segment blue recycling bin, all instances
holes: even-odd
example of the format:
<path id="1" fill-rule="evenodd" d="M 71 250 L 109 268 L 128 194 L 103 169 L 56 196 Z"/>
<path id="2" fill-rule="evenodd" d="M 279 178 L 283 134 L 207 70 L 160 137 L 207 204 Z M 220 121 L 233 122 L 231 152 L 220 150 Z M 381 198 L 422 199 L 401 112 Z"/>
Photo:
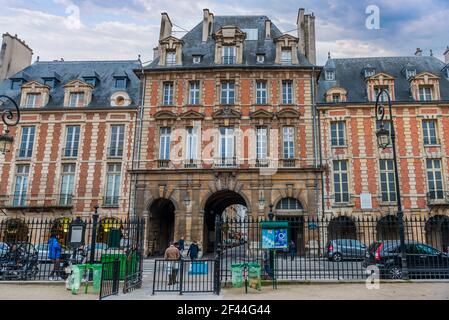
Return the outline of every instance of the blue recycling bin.
<path id="1" fill-rule="evenodd" d="M 208 262 L 206 261 L 194 261 L 190 264 L 189 273 L 190 274 L 208 274 Z"/>

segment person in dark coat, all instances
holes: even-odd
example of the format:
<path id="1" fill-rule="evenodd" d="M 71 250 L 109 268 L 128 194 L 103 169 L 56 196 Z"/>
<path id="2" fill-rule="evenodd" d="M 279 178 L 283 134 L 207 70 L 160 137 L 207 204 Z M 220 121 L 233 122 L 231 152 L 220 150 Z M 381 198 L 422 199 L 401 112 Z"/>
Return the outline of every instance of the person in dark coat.
<path id="1" fill-rule="evenodd" d="M 185 243 L 184 236 L 181 236 L 179 241 L 178 242 L 180 254 L 182 257 L 183 252 L 185 248 Z"/>
<path id="2" fill-rule="evenodd" d="M 190 258 L 192 261 L 198 259 L 199 247 L 196 241 L 193 241 L 190 245 L 190 246 L 188 250 L 187 254 Z"/>
<path id="3" fill-rule="evenodd" d="M 295 259 L 296 255 L 296 245 L 292 239 L 289 246 L 289 249 L 292 262 Z"/>

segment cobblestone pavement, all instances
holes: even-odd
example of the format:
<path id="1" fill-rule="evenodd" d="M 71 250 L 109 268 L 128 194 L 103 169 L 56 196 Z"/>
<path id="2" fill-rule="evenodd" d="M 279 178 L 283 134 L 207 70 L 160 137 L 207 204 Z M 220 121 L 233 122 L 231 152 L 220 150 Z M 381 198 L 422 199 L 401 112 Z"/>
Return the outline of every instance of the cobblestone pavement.
<path id="1" fill-rule="evenodd" d="M 98 294 L 85 294 L 82 289 L 78 295 L 72 295 L 71 291 L 66 290 L 65 285 L 45 284 L 0 284 L 0 300 L 98 300 Z"/>

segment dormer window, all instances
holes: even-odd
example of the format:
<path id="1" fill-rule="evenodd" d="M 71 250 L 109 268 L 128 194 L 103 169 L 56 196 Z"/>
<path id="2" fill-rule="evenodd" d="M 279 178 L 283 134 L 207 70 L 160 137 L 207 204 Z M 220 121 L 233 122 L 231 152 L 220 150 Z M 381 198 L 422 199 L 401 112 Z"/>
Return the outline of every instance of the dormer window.
<path id="1" fill-rule="evenodd" d="M 11 90 L 19 90 L 21 87 L 23 83 L 23 80 L 19 79 L 13 79 L 11 82 Z"/>
<path id="2" fill-rule="evenodd" d="M 420 86 L 419 89 L 419 100 L 422 101 L 431 101 L 433 100 L 432 93 L 432 88 L 429 86 Z"/>
<path id="3" fill-rule="evenodd" d="M 327 70 L 325 73 L 325 80 L 328 81 L 334 81 L 335 79 L 335 72 L 332 70 Z"/>
<path id="4" fill-rule="evenodd" d="M 291 48 L 283 48 L 281 52 L 281 64 L 291 64 L 292 62 L 292 53 Z"/>
<path id="5" fill-rule="evenodd" d="M 69 107 L 73 108 L 80 107 L 84 107 L 84 105 L 85 97 L 83 92 L 74 92 L 70 94 Z"/>
<path id="6" fill-rule="evenodd" d="M 92 85 L 94 88 L 96 85 L 97 79 L 92 77 L 88 77 L 90 78 L 84 78 L 85 83 Z"/>
<path id="7" fill-rule="evenodd" d="M 125 89 L 127 85 L 127 79 L 125 78 L 115 78 L 115 88 L 120 89 Z"/>
<path id="8" fill-rule="evenodd" d="M 166 66 L 172 66 L 176 64 L 176 51 L 174 50 L 167 50 L 166 55 Z"/>
<path id="9" fill-rule="evenodd" d="M 386 86 L 375 86 L 374 91 L 374 101 L 378 100 L 377 99 L 377 97 L 382 90 L 384 90 L 382 93 L 382 94 L 379 99 L 380 102 L 388 102 L 388 97 L 387 93 L 389 93 L 389 88 Z"/>
<path id="10" fill-rule="evenodd" d="M 197 55 L 193 56 L 193 63 L 195 64 L 199 64 L 201 61 L 201 56 Z"/>
<path id="11" fill-rule="evenodd" d="M 375 75 L 376 72 L 375 69 L 365 69 L 365 78 L 367 78 Z"/>
<path id="12" fill-rule="evenodd" d="M 265 55 L 263 54 L 257 54 L 257 63 L 264 63 L 265 59 Z"/>
<path id="13" fill-rule="evenodd" d="M 41 93 L 28 93 L 27 96 L 26 104 L 26 108 L 36 108 L 41 106 L 42 98 L 42 97 Z"/>
<path id="14" fill-rule="evenodd" d="M 225 45 L 227 46 L 223 46 L 223 58 L 222 63 L 225 64 L 234 64 L 236 59 L 235 60 L 236 54 L 236 47 L 232 45 Z"/>
<path id="15" fill-rule="evenodd" d="M 409 79 L 412 77 L 416 76 L 417 72 L 416 74 L 416 69 L 407 69 L 406 72 L 406 78 Z"/>
<path id="16" fill-rule="evenodd" d="M 341 101 L 341 94 L 337 93 L 333 94 L 332 95 L 332 102 L 335 103 L 340 103 Z"/>
<path id="17" fill-rule="evenodd" d="M 55 79 L 44 79 L 44 85 L 45 85 L 51 88 L 51 89 L 55 88 Z"/>

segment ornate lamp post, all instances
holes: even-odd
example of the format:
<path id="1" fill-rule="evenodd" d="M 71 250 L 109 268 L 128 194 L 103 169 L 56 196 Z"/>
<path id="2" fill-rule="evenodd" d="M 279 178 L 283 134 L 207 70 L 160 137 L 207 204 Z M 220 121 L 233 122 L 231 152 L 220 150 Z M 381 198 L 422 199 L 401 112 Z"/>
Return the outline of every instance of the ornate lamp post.
<path id="1" fill-rule="evenodd" d="M 396 137 L 393 121 L 392 105 L 391 98 L 387 90 L 382 89 L 377 96 L 375 108 L 376 115 L 376 119 L 380 124 L 380 128 L 376 132 L 378 147 L 385 150 L 391 143 L 393 152 L 394 171 L 395 177 L 395 183 L 397 199 L 397 215 L 399 227 L 399 231 L 401 251 L 402 273 L 402 279 L 408 279 L 408 272 L 406 259 L 404 230 L 403 211 L 401 199 L 399 180 L 397 160 L 396 141 L 395 143 Z M 387 97 L 389 112 L 389 120 L 385 119 L 385 107 L 380 100 L 382 96 Z M 391 132 L 385 128 L 385 124 L 387 121 L 390 125 Z"/>
<path id="2" fill-rule="evenodd" d="M 8 126 L 15 126 L 19 123 L 20 119 L 20 111 L 18 106 L 16 102 L 11 98 L 5 95 L 0 95 L 0 107 L 6 104 L 6 102 L 10 101 L 16 110 L 12 110 L 8 108 L 4 109 L 1 116 L 3 122 L 6 126 L 5 133 L 0 135 L 0 152 L 4 154 L 11 151 L 14 140 L 12 136 L 9 135 L 9 131 Z M 16 118 L 15 116 L 16 113 Z"/>

